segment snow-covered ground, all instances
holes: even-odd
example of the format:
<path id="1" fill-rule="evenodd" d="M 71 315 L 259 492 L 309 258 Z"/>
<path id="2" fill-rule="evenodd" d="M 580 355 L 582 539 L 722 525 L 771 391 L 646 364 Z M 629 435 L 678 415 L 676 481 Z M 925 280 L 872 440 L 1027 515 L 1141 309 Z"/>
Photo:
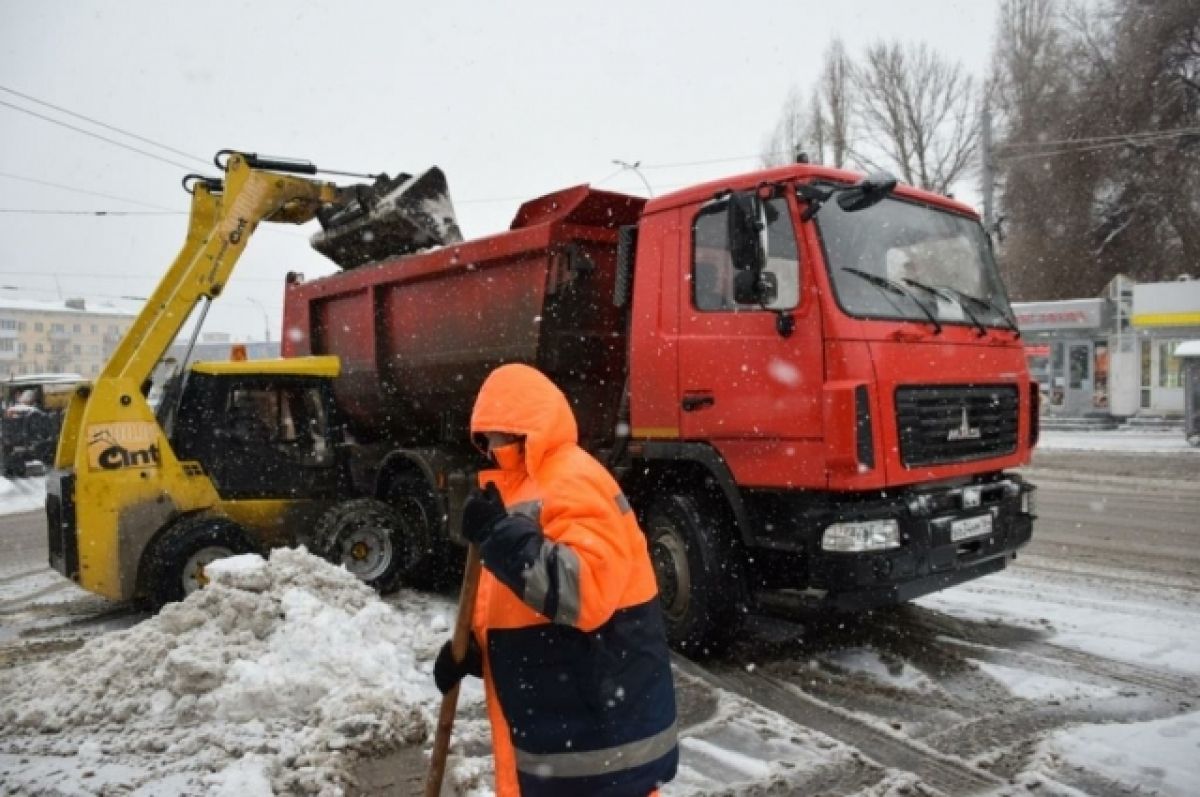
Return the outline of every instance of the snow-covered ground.
<path id="1" fill-rule="evenodd" d="M 1067 666 L 1059 677 L 1013 665 L 1003 666 L 985 661 L 989 646 L 980 645 L 978 666 L 1005 686 L 1014 697 L 1032 700 L 1102 702 L 1133 694 L 1128 687 L 1097 686 L 1086 678 L 1088 661 L 1105 661 L 1133 665 L 1132 674 L 1153 683 L 1155 673 L 1173 673 L 1190 680 L 1191 692 L 1179 701 L 1178 715 L 1141 722 L 1072 725 L 1054 731 L 1042 740 L 1025 776 L 1054 777 L 1066 767 L 1097 774 L 1144 794 L 1189 796 L 1200 793 L 1200 617 L 1200 596 L 1195 583 L 1184 589 L 1151 584 L 1127 583 L 1105 587 L 1089 575 L 1024 571 L 1017 569 L 919 599 L 919 604 L 955 618 L 1012 627 L 1025 627 L 1045 635 L 1042 643 L 1085 654 L 1078 669 Z"/>
<path id="2" fill-rule="evenodd" d="M 404 590 L 383 602 L 344 572 L 302 552 L 276 551 L 268 564 L 248 556 L 216 566 L 216 585 L 150 619 L 88 595 L 37 563 L 16 568 L 0 555 L 0 795 L 356 794 L 363 765 L 405 752 L 419 783 L 440 700 L 430 676 L 433 656 L 448 634 L 455 607 L 448 597 Z M 973 768 L 992 778 L 994 795 L 1152 794 L 1177 797 L 1200 791 L 1200 578 L 1152 579 L 1068 557 L 1048 562 L 1046 551 L 1003 572 L 920 599 L 911 612 L 828 642 L 792 642 L 775 666 L 753 657 L 739 667 L 775 678 L 810 704 L 938 762 Z M 663 797 L 793 793 L 796 783 L 813 792 L 891 797 L 940 793 L 914 772 L 888 766 L 882 751 L 814 721 L 802 723 L 782 707 L 686 669 L 677 671 L 682 716 L 681 769 Z M 489 736 L 479 681 L 468 679 L 460 703 L 445 794 L 475 797 L 491 795 Z M 1150 432 L 1045 433 L 1042 446 L 1067 450 L 1093 438 L 1120 453 L 1193 451 L 1172 435 Z M 45 494 L 40 478 L 0 483 L 0 515 L 40 508 Z M 969 743 L 991 720 L 1010 736 L 988 747 Z M 35 656 L 7 656 L 27 645 Z M 75 623 L 90 616 L 86 634 Z"/>
<path id="3" fill-rule="evenodd" d="M 6 671 L 0 687 L 0 792 L 20 794 L 253 795 L 304 793 L 335 795 L 350 789 L 358 762 L 401 748 L 428 749 L 439 699 L 430 677 L 432 657 L 449 632 L 454 606 L 447 597 L 405 591 L 385 603 L 347 574 L 301 551 L 279 550 L 267 562 L 244 556 L 215 567 L 216 585 L 130 628 L 96 636 L 76 651 Z M 1148 672 L 1200 675 L 1200 636 L 1196 592 L 1141 584 L 1111 590 L 1075 576 L 1017 569 L 924 598 L 917 607 L 953 621 L 1029 631 L 1053 649 L 1127 663 Z M 871 763 L 872 749 L 857 749 L 734 693 L 679 672 L 682 702 L 710 702 L 683 731 L 681 773 L 662 793 L 673 797 L 780 793 L 807 774 L 870 767 L 877 774 L 869 785 L 843 792 L 871 795 L 934 794 L 917 776 Z M 1200 711 L 1182 704 L 1172 716 L 1112 724 L 1070 723 L 1030 738 L 1036 747 L 1016 777 L 993 793 L 1079 794 L 1063 783 L 1064 773 L 1081 772 L 1144 794 L 1191 796 L 1200 780 Z M 989 659 L 996 647 L 980 641 L 965 654 L 985 676 L 1004 686 L 1015 702 L 1100 704 L 1129 697 L 1126 689 L 1098 683 L 1068 666 L 1054 673 L 1022 664 L 1021 652 L 1001 664 Z M 491 767 L 480 683 L 469 678 L 461 702 L 445 793 L 473 797 L 490 795 Z M 808 666 L 834 668 L 915 699 L 941 690 L 942 673 L 890 658 L 868 643 L 819 654 Z"/>
<path id="4" fill-rule="evenodd" d="M 455 606 L 446 598 L 405 591 L 390 606 L 346 572 L 300 550 L 278 549 L 267 563 L 253 554 L 223 561 L 210 568 L 215 584 L 130 629 L 98 636 L 76 651 L 19 669 L 0 688 L 0 786 L 20 794 L 256 795 L 283 794 L 342 794 L 360 758 L 430 742 L 440 700 L 431 680 L 431 661 L 447 634 Z M 682 743 L 684 761 L 678 778 L 664 794 L 703 794 L 778 781 L 806 768 L 849 762 L 857 752 L 822 734 L 799 726 L 737 695 L 716 693 L 711 716 L 688 729 Z M 480 683 L 471 678 L 463 692 L 447 781 L 453 795 L 490 795 L 491 769 Z"/>
<path id="5" fill-rule="evenodd" d="M 43 478 L 28 478 L 12 480 L 0 477 L 0 515 L 4 515 L 42 509 L 45 502 L 45 483 Z"/>
<path id="6" fill-rule="evenodd" d="M 1177 429 L 1168 431 L 1132 430 L 1098 431 L 1064 431 L 1044 430 L 1039 434 L 1038 448 L 1043 450 L 1104 451 L 1131 453 L 1190 453 L 1200 456 L 1200 448 L 1189 445 L 1182 432 Z"/>

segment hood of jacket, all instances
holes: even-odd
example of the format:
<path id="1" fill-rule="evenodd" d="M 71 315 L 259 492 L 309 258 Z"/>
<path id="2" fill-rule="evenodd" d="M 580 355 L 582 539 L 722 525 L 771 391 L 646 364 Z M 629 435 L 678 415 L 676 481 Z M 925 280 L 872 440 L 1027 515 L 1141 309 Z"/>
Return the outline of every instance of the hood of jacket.
<path id="1" fill-rule="evenodd" d="M 564 394 L 552 381 L 535 368 L 521 364 L 508 364 L 495 369 L 484 382 L 476 399 L 471 419 L 471 433 L 502 432 L 525 436 L 525 469 L 532 474 L 537 470 L 548 454 L 565 445 L 577 445 L 578 433 L 576 419 Z"/>

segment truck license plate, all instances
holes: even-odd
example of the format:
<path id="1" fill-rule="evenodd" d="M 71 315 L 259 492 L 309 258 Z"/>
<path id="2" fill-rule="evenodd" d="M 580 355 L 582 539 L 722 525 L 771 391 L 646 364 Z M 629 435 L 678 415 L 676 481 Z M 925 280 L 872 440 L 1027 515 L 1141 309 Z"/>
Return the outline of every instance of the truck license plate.
<path id="1" fill-rule="evenodd" d="M 952 543 L 975 537 L 990 534 L 992 530 L 992 518 L 990 514 L 955 521 L 951 523 L 950 535 Z"/>

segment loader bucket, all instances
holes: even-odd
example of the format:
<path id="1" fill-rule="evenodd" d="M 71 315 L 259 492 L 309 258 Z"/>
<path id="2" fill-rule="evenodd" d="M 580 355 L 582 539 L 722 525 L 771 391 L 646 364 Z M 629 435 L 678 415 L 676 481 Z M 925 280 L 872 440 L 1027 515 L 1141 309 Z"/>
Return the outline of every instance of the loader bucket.
<path id="1" fill-rule="evenodd" d="M 317 213 L 323 229 L 312 236 L 311 245 L 342 268 L 351 269 L 371 262 L 428 248 L 462 241 L 444 174 L 439 168 L 433 167 L 416 177 L 401 173 L 395 179 L 383 175 L 372 185 L 362 185 L 347 189 L 346 200 Z"/>

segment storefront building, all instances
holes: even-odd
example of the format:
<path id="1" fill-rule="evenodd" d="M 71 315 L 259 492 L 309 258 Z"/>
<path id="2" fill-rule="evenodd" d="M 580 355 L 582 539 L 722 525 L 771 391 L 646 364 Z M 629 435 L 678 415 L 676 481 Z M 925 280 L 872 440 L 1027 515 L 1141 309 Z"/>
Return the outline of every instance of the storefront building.
<path id="1" fill-rule="evenodd" d="M 1139 341 L 1140 369 L 1139 412 L 1180 417 L 1184 410 L 1183 361 L 1175 352 L 1184 341 L 1200 338 L 1200 278 L 1166 283 L 1140 284 L 1133 287 L 1132 325 Z"/>
<path id="2" fill-rule="evenodd" d="M 1174 354 L 1181 341 L 1200 337 L 1200 281 L 1186 278 L 1170 282 L 1138 284 L 1117 276 L 1099 298 L 1012 304 L 1025 341 L 1031 375 L 1040 383 L 1045 413 L 1067 417 L 1113 416 L 1122 418 L 1137 415 L 1179 418 L 1183 412 L 1182 361 Z"/>

